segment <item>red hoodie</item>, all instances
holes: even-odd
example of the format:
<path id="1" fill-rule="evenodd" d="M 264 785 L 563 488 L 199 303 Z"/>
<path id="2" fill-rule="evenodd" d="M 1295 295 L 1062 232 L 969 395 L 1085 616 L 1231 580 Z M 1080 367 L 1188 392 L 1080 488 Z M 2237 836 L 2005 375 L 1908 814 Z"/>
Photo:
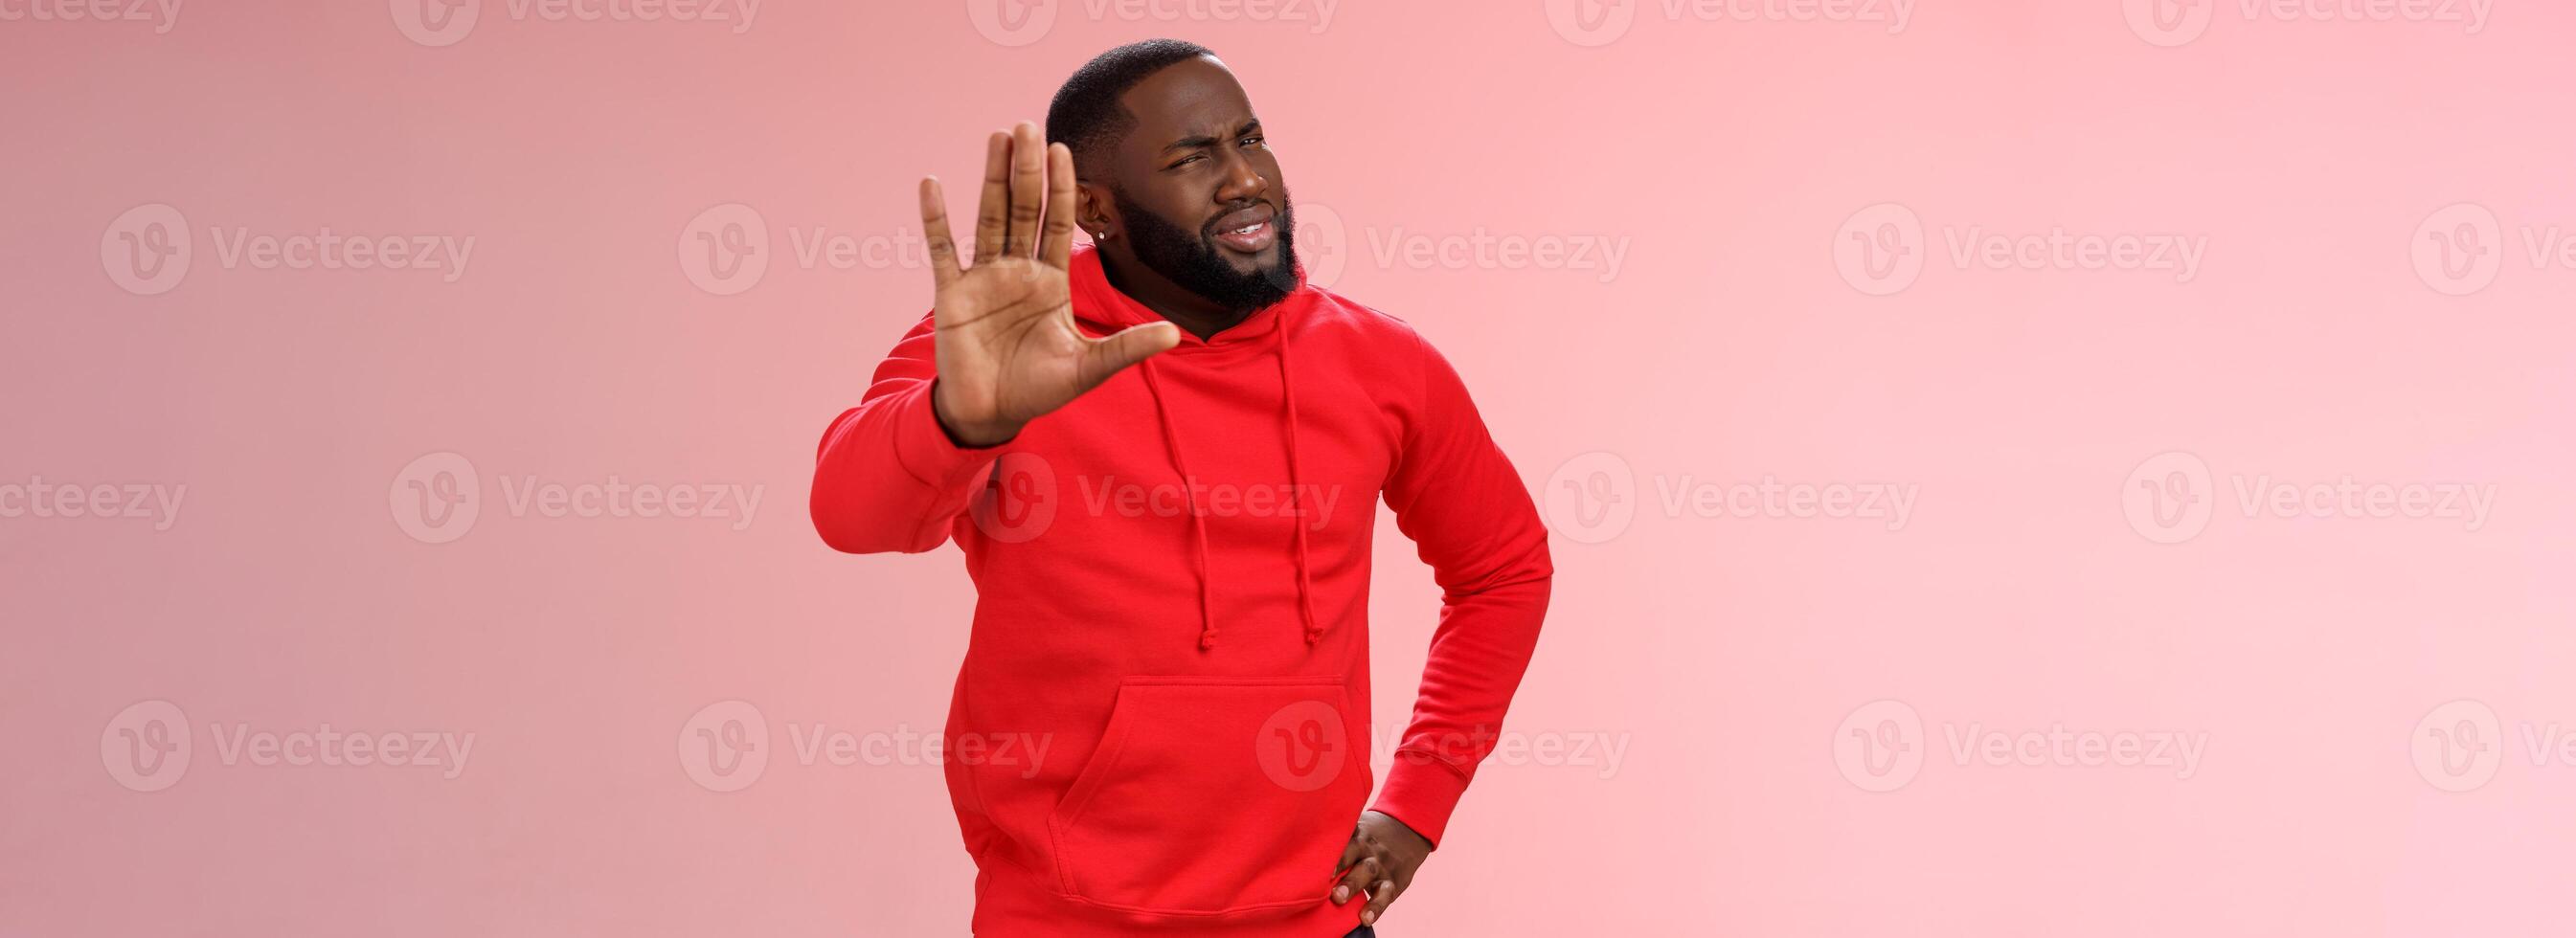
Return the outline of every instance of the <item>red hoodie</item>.
<path id="1" fill-rule="evenodd" d="M 1545 534 L 1519 476 L 1494 444 L 1453 368 L 1406 324 L 1310 285 L 1302 285 L 1286 299 L 1203 342 L 1194 336 L 1025 426 L 1013 441 L 984 450 L 957 447 L 933 417 L 933 320 L 924 317 L 879 366 L 862 403 L 832 422 L 820 444 L 810 510 L 821 537 L 836 550 L 922 552 L 956 539 L 980 596 L 946 728 L 946 777 L 968 850 L 979 866 L 973 929 L 980 936 L 1340 936 L 1356 927 L 1363 902 L 1330 903 L 1335 867 L 1372 787 L 1367 607 L 1375 497 L 1382 495 L 1445 593 L 1414 713 L 1374 805 L 1436 843 L 1478 763 L 1490 750 L 1539 633 L 1552 573 Z M 1073 311 L 1086 330 L 1099 335 L 1160 318 L 1107 283 L 1097 253 L 1085 247 L 1071 261 Z"/>

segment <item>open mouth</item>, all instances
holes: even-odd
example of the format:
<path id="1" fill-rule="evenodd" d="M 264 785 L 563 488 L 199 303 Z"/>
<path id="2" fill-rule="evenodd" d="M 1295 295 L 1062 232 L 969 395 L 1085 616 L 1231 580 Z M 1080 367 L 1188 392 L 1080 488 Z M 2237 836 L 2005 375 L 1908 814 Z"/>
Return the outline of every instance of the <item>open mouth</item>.
<path id="1" fill-rule="evenodd" d="M 1256 254 L 1268 248 L 1276 242 L 1274 211 L 1268 204 L 1257 204 L 1251 207 L 1224 215 L 1210 226 L 1215 242 L 1228 249 L 1242 254 Z"/>

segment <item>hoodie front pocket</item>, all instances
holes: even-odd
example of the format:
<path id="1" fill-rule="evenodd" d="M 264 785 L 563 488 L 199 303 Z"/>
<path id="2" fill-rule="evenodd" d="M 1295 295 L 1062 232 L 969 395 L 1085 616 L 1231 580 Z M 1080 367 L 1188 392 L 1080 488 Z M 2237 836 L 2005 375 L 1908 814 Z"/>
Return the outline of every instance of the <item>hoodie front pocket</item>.
<path id="1" fill-rule="evenodd" d="M 1354 739 L 1341 677 L 1131 677 L 1123 680 L 1102 742 L 1048 820 L 1064 892 L 1095 904 L 1141 912 L 1202 914 L 1312 904 L 1323 899 L 1369 786 L 1367 767 Z"/>

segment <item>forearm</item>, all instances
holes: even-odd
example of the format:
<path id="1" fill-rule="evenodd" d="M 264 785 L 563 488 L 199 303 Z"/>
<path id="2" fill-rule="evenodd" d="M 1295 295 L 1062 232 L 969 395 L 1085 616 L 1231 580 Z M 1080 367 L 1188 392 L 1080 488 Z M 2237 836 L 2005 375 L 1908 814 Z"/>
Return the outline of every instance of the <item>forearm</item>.
<path id="1" fill-rule="evenodd" d="M 977 478 L 1003 450 L 960 448 L 940 425 L 932 408 L 933 380 L 911 380 L 872 394 L 863 404 L 842 414 L 829 426 L 819 446 L 809 507 L 817 532 L 834 549 L 851 553 L 927 551 L 943 543 L 956 516 L 967 508 Z"/>
<path id="2" fill-rule="evenodd" d="M 1550 592 L 1551 576 L 1543 540 L 1529 555 L 1509 566 L 1495 581 L 1470 593 L 1451 592 L 1444 600 L 1439 625 L 1434 634 L 1411 719 L 1396 750 L 1375 806 L 1438 844 L 1449 819 L 1481 761 L 1495 748 L 1507 710 L 1535 649 Z"/>

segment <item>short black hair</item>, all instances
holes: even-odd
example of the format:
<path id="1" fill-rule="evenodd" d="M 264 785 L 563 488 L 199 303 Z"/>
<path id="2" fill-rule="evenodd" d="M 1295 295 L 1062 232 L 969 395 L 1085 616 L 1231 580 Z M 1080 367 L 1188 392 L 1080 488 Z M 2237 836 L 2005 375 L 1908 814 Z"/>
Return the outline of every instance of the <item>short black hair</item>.
<path id="1" fill-rule="evenodd" d="M 1045 125 L 1046 140 L 1065 143 L 1075 155 L 1078 175 L 1090 175 L 1083 167 L 1098 166 L 1096 160 L 1138 123 L 1122 102 L 1123 95 L 1149 76 L 1177 62 L 1214 54 L 1203 46 L 1176 39 L 1156 38 L 1118 46 L 1092 58 L 1062 84 L 1052 99 Z"/>

